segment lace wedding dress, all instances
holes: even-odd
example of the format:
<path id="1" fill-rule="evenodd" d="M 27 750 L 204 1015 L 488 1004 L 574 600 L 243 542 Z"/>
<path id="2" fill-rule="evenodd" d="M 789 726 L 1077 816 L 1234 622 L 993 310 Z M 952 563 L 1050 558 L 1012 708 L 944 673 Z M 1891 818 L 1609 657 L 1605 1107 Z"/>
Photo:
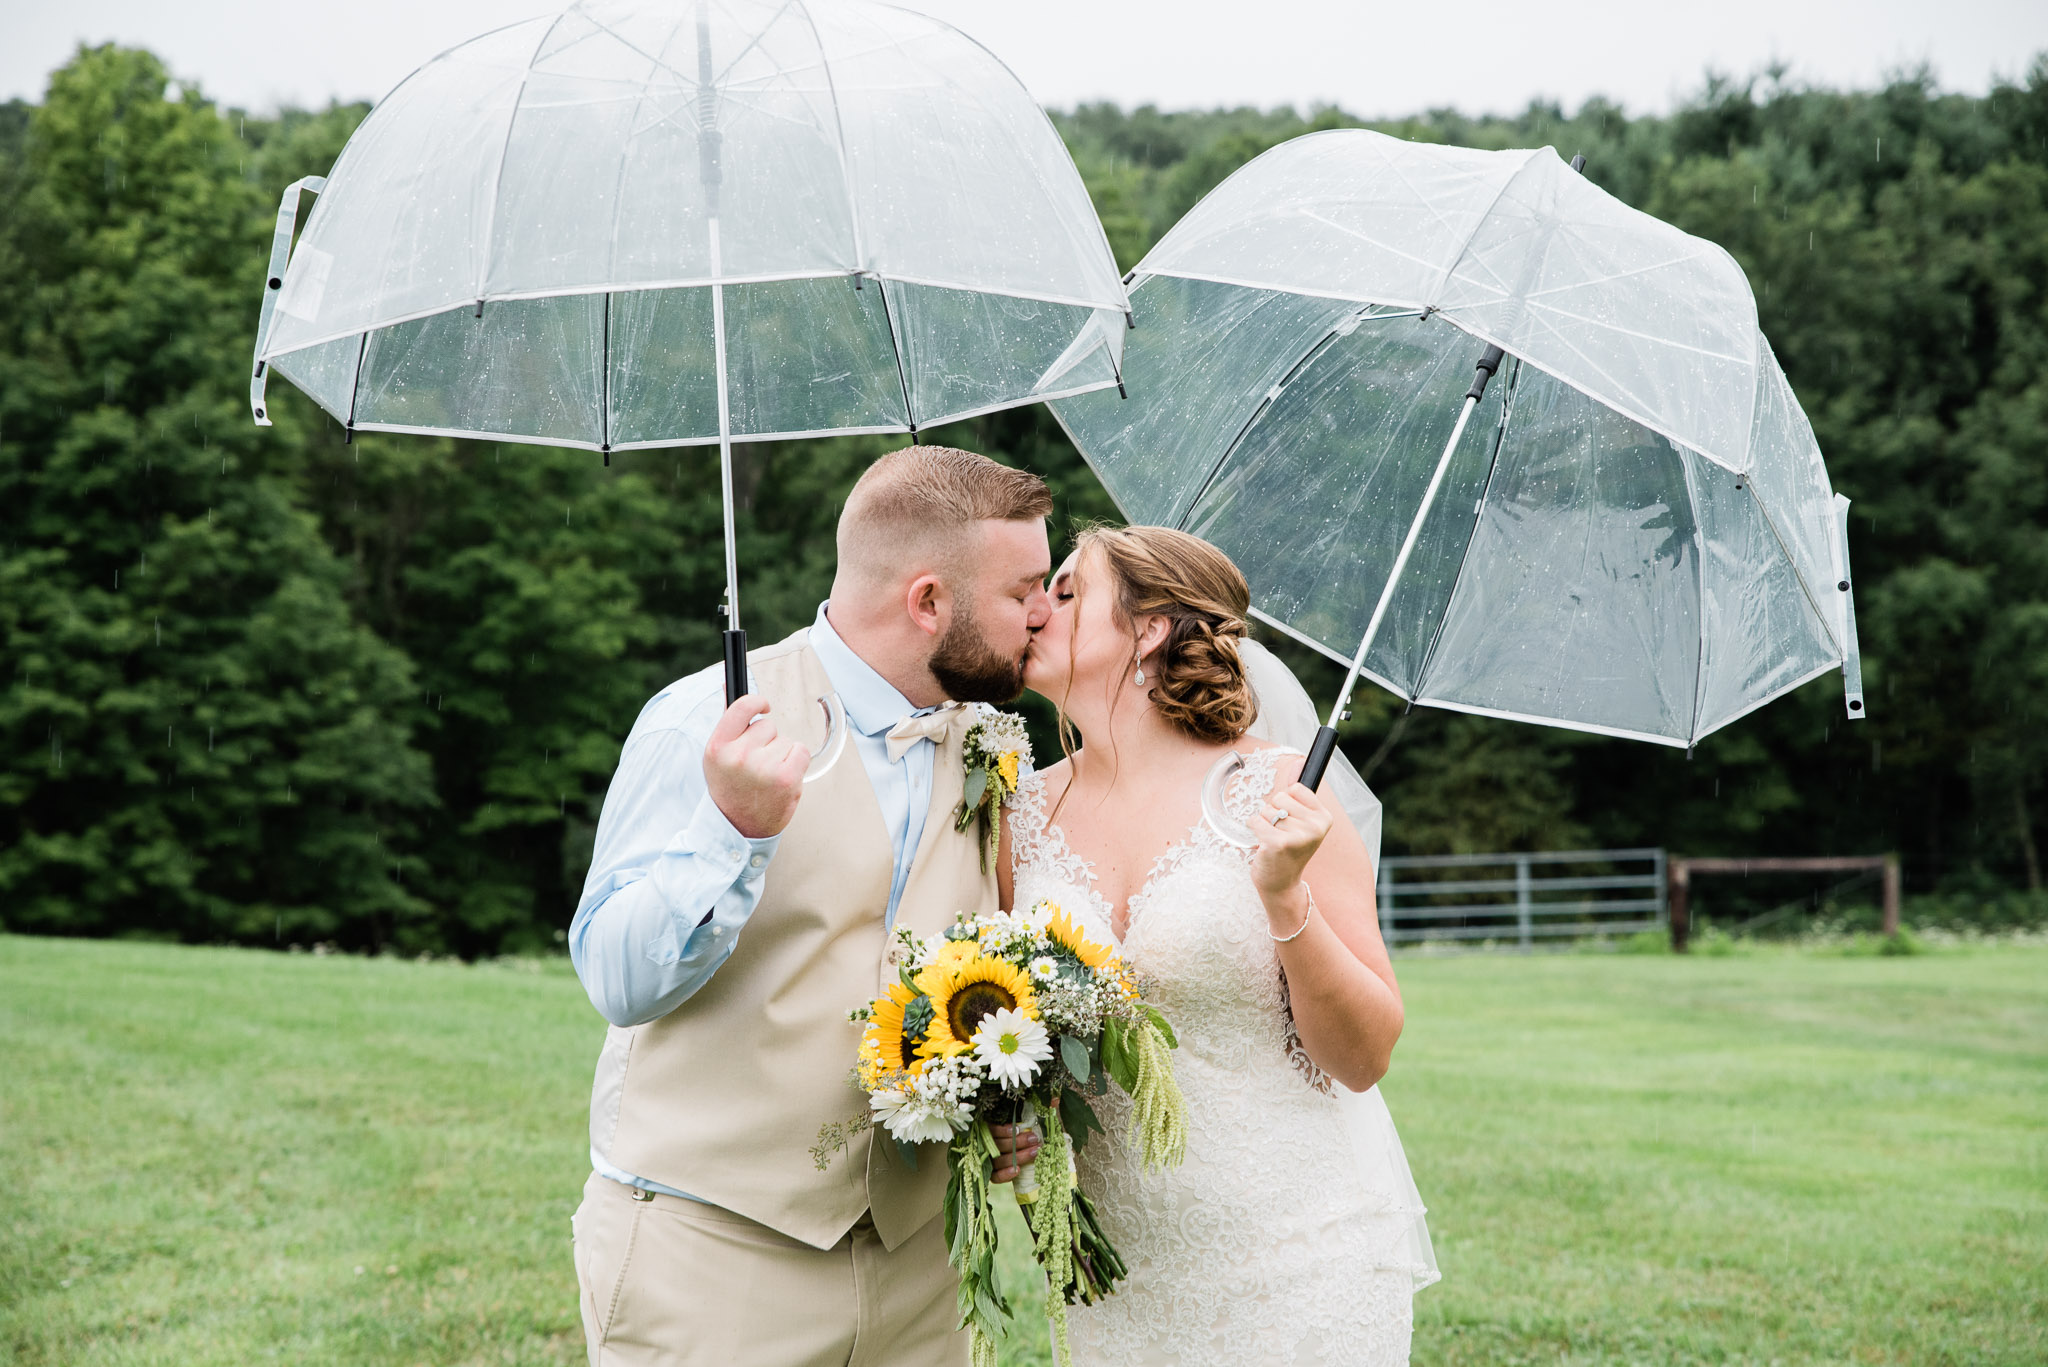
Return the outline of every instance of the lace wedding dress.
<path id="1" fill-rule="evenodd" d="M 1174 1067 L 1190 1116 L 1187 1158 L 1180 1168 L 1145 1175 L 1127 1146 L 1128 1101 L 1114 1089 L 1093 1102 L 1107 1133 L 1092 1136 L 1078 1158 L 1082 1181 L 1130 1275 L 1104 1302 L 1069 1310 L 1075 1363 L 1103 1367 L 1313 1364 L 1371 1367 L 1408 1363 L 1414 1291 L 1436 1279 L 1419 1200 L 1378 1090 L 1354 1095 L 1315 1068 L 1293 1030 L 1277 955 L 1244 853 L 1200 823 L 1160 858 L 1131 902 L 1122 949 L 1179 1035 Z M 1018 907 L 1049 897 L 1086 925 L 1091 936 L 1114 943 L 1110 907 L 1094 886 L 1094 872 L 1048 821 L 1042 780 L 1028 773 L 1009 806 Z M 1271 789 L 1278 750 L 1254 751 L 1228 802 L 1243 821 Z"/>

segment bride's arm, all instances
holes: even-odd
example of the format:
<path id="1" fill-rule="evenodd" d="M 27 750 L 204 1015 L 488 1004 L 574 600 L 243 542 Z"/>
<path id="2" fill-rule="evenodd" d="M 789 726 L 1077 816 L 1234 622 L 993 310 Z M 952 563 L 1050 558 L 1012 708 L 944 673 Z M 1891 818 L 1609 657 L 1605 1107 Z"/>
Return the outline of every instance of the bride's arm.
<path id="1" fill-rule="evenodd" d="M 1296 782 L 1276 792 L 1250 823 L 1261 844 L 1253 860 L 1253 877 L 1266 908 L 1271 935 L 1286 938 L 1275 946 L 1287 981 L 1291 1009 L 1303 1047 L 1316 1065 L 1353 1091 L 1365 1091 L 1385 1075 L 1404 1020 L 1403 1002 L 1377 923 L 1374 868 L 1354 827 L 1318 796 Z M 1288 812 L 1278 827 L 1266 819 L 1275 808 Z"/>

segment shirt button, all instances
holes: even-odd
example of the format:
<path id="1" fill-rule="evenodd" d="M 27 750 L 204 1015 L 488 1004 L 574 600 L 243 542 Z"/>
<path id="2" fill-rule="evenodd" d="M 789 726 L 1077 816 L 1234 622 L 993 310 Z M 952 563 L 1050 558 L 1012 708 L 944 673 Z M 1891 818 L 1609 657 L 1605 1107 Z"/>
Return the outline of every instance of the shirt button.
<path id="1" fill-rule="evenodd" d="M 722 937 L 725 933 L 725 928 L 722 926 L 714 926 L 713 931 L 714 937 Z"/>
<path id="2" fill-rule="evenodd" d="M 758 869 L 764 866 L 767 861 L 765 856 L 757 854 L 751 858 L 750 863 L 751 867 Z"/>

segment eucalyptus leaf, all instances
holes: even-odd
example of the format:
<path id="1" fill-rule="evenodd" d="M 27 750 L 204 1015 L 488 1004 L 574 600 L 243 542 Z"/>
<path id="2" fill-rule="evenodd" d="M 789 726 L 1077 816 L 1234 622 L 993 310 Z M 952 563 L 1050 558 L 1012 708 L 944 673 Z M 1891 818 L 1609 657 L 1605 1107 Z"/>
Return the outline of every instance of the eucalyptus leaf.
<path id="1" fill-rule="evenodd" d="M 987 769 L 977 767 L 970 772 L 966 779 L 962 801 L 967 809 L 972 810 L 978 806 L 987 787 L 989 775 Z"/>
<path id="2" fill-rule="evenodd" d="M 1088 1049 L 1083 1042 L 1069 1035 L 1059 1036 L 1059 1048 L 1062 1061 L 1077 1082 L 1085 1082 L 1091 1077 L 1092 1069 Z"/>

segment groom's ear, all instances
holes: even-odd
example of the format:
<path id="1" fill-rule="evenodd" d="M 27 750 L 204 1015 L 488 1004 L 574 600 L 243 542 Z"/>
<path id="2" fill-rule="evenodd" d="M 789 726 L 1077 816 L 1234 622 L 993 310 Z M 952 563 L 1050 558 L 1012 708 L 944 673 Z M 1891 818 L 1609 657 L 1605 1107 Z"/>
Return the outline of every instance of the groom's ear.
<path id="1" fill-rule="evenodd" d="M 921 630 L 935 639 L 943 635 L 950 622 L 954 607 L 953 593 L 936 573 L 926 573 L 911 580 L 905 591 L 905 603 L 910 620 Z"/>

